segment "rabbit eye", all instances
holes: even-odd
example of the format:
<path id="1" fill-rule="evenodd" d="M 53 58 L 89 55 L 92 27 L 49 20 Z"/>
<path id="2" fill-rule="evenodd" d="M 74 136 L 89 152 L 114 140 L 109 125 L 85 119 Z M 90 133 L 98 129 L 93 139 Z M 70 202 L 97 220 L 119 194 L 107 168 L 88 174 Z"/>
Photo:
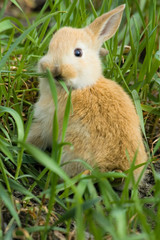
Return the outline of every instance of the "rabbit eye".
<path id="1" fill-rule="evenodd" d="M 83 49 L 77 48 L 74 50 L 74 55 L 77 57 L 81 57 L 83 53 L 82 50 Z"/>

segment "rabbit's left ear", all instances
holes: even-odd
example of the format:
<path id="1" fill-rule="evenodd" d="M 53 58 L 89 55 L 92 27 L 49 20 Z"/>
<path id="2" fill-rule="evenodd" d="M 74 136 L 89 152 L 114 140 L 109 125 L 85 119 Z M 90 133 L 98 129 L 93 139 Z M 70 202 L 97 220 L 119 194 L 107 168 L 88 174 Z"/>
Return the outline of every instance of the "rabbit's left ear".
<path id="1" fill-rule="evenodd" d="M 118 7 L 99 17 L 94 20 L 86 29 L 90 29 L 93 34 L 93 37 L 96 42 L 99 46 L 100 47 L 103 43 L 104 42 L 112 37 L 116 32 L 120 24 L 124 8 L 125 8 L 125 4 L 123 4 Z"/>

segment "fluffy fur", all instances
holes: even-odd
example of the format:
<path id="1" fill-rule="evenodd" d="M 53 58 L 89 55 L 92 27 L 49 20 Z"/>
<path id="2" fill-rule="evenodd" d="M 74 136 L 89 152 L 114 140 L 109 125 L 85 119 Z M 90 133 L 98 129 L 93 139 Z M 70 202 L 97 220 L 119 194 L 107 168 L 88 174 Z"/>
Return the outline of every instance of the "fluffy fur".
<path id="1" fill-rule="evenodd" d="M 94 167 L 99 167 L 101 171 L 123 171 L 129 168 L 136 152 L 138 150 L 136 164 L 141 164 L 147 160 L 147 156 L 144 147 L 140 130 L 139 120 L 132 101 L 122 88 L 116 83 L 103 77 L 99 54 L 102 43 L 112 37 L 118 28 L 121 21 L 122 14 L 125 6 L 123 5 L 105 14 L 98 18 L 86 28 L 82 29 L 76 29 L 69 27 L 65 27 L 55 33 L 50 43 L 48 53 L 39 61 L 39 71 L 45 71 L 47 67 L 52 72 L 54 77 L 59 76 L 64 80 L 67 85 L 72 87 L 72 97 L 73 111 L 71 112 L 65 141 L 73 143 L 73 149 L 69 146 L 64 147 L 62 158 L 62 163 L 75 159 L 82 159 Z M 38 101 L 35 105 L 34 114 L 34 121 L 32 124 L 28 139 L 29 142 L 43 149 L 48 146 L 52 146 L 52 127 L 54 111 L 54 105 L 47 79 L 40 78 L 40 96 Z M 58 99 L 58 110 L 59 132 L 61 133 L 64 113 L 67 97 L 67 95 L 56 80 Z M 74 162 L 62 166 L 69 176 L 73 176 L 84 170 L 84 166 L 80 163 Z M 82 57 L 77 57 L 73 54 L 76 47 L 82 49 Z M 138 168 L 135 172 L 135 178 L 139 176 L 141 168 Z M 129 153 L 130 162 L 126 156 L 126 151 Z M 62 138 L 60 133 L 59 140 Z"/>

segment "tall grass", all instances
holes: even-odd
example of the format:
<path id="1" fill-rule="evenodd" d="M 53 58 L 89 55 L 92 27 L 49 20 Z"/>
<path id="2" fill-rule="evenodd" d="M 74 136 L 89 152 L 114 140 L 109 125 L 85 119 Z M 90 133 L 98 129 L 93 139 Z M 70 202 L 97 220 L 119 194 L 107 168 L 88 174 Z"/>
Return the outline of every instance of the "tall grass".
<path id="1" fill-rule="evenodd" d="M 123 191 L 120 195 L 112 189 L 112 184 L 116 178 L 126 178 L 126 174 L 111 172 L 103 174 L 85 164 L 86 168 L 91 171 L 91 175 L 80 174 L 71 179 L 65 174 L 60 166 L 61 155 L 64 144 L 65 136 L 71 105 L 71 93 L 69 92 L 63 124 L 62 142 L 58 142 L 57 97 L 56 89 L 50 71 L 48 77 L 56 109 L 53 124 L 54 132 L 52 153 L 43 152 L 35 147 L 25 143 L 32 119 L 32 105 L 36 100 L 38 91 L 37 86 L 37 79 L 36 64 L 38 60 L 47 50 L 48 45 L 53 33 L 62 26 L 83 27 L 90 23 L 96 17 L 121 4 L 126 2 L 126 8 L 121 27 L 114 37 L 103 46 L 109 50 L 109 54 L 102 60 L 105 76 L 119 82 L 132 97 L 138 113 L 145 142 L 150 157 L 145 167 L 150 163 L 152 168 L 151 160 L 156 160 L 160 145 L 160 141 L 157 130 L 160 113 L 160 74 L 158 69 L 160 62 L 159 36 L 160 4 L 155 0 L 134 1 L 89 1 L 83 0 L 47 1 L 32 23 L 16 0 L 12 1 L 25 20 L 28 25 L 24 27 L 20 20 L 14 17 L 3 17 L 8 1 L 6 0 L 0 12 L 0 97 L 1 103 L 0 112 L 1 120 L 0 125 L 1 129 L 0 134 L 0 238 L 11 239 L 12 235 L 16 236 L 21 235 L 28 239 L 39 239 L 34 235 L 38 232 L 42 239 L 52 236 L 58 232 L 68 238 L 75 232 L 77 239 L 87 239 L 87 234 L 91 234 L 95 239 L 99 240 L 104 238 L 117 240 L 140 239 L 159 239 L 159 219 L 160 207 L 159 174 L 153 170 L 155 184 L 151 193 L 147 193 L 144 199 L 139 199 L 138 186 L 134 184 L 130 195 L 129 190 L 129 184 L 132 178 L 133 165 L 128 174 Z M 124 54 L 124 45 L 130 45 L 131 49 L 128 54 Z M 145 131 L 148 122 L 150 122 L 149 131 Z M 150 139 L 154 141 L 154 145 L 150 146 Z M 63 183 L 59 183 L 59 178 L 63 179 Z M 23 215 L 25 211 L 25 222 Z M 150 208 L 145 207 L 150 204 Z"/>

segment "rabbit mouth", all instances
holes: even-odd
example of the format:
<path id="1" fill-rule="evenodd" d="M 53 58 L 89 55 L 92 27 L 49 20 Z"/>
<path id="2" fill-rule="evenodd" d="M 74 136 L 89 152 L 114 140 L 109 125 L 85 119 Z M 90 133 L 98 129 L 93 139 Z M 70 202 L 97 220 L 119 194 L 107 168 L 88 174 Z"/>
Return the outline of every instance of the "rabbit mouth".
<path id="1" fill-rule="evenodd" d="M 64 81 L 64 77 L 61 75 L 56 75 L 58 76 L 54 76 L 54 79 L 57 81 Z"/>

